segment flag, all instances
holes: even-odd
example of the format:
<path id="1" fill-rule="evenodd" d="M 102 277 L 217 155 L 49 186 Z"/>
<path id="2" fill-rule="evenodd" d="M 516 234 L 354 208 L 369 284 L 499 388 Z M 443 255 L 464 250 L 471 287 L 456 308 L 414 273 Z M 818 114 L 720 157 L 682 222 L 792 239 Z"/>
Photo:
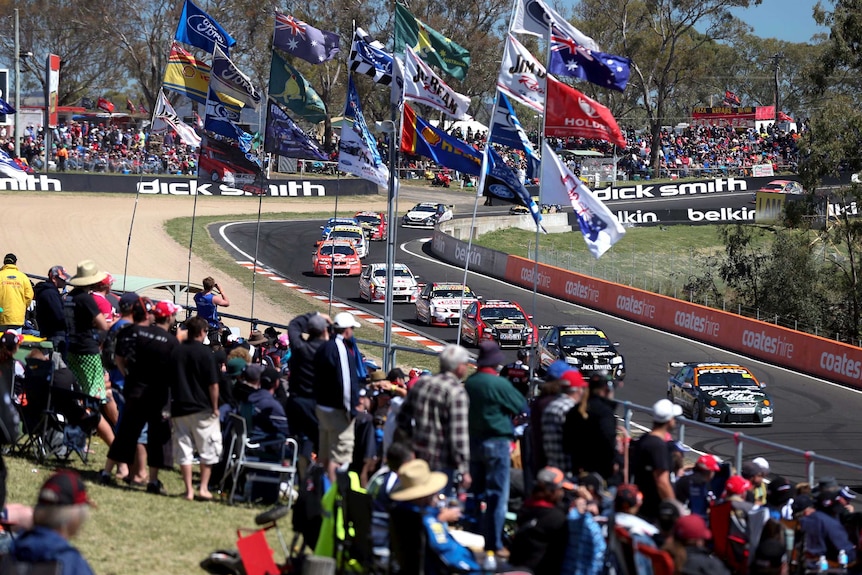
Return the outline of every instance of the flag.
<path id="1" fill-rule="evenodd" d="M 726 89 L 725 93 L 724 104 L 728 106 L 739 106 L 741 103 L 741 99 L 734 93 Z"/>
<path id="2" fill-rule="evenodd" d="M 273 50 L 271 65 L 269 96 L 297 116 L 311 123 L 318 123 L 326 119 L 326 108 L 322 99 L 301 74 L 287 62 L 285 58 L 279 50 Z"/>
<path id="3" fill-rule="evenodd" d="M 143 101 L 144 100 L 139 100 L 138 107 L 138 112 L 142 114 L 148 114 L 149 112 Z"/>
<path id="4" fill-rule="evenodd" d="M 194 147 L 200 147 L 201 139 L 192 127 L 182 121 L 179 117 L 161 89 L 156 104 L 152 127 L 152 131 L 156 133 L 161 133 L 171 129 L 176 132 L 182 142 L 187 145 Z"/>
<path id="5" fill-rule="evenodd" d="M 193 46 L 211 54 L 213 53 L 215 46 L 219 46 L 228 55 L 229 50 L 236 42 L 217 22 L 190 0 L 185 0 L 183 10 L 175 34 L 175 40 Z"/>
<path id="6" fill-rule="evenodd" d="M 564 137 L 572 136 L 604 140 L 626 149 L 627 144 L 616 121 L 608 108 L 589 98 L 580 92 L 550 76 L 548 84 L 547 110 L 545 116 L 545 136 Z"/>
<path id="7" fill-rule="evenodd" d="M 431 159 L 437 164 L 454 170 L 472 175 L 479 176 L 481 171 L 482 154 L 471 145 L 431 125 L 417 114 L 409 105 L 405 103 L 403 115 L 401 146 L 401 151 L 411 154 L 420 155 Z"/>
<path id="8" fill-rule="evenodd" d="M 538 112 L 543 114 L 547 80 L 546 82 L 547 73 L 544 67 L 512 34 L 508 34 L 496 86 L 499 90 Z"/>
<path id="9" fill-rule="evenodd" d="M 405 46 L 412 48 L 424 61 L 439 68 L 448 74 L 458 79 L 464 79 L 470 62 L 469 51 L 435 30 L 429 27 L 416 18 L 402 5 L 396 2 L 394 41 L 394 53 L 402 53 Z"/>
<path id="10" fill-rule="evenodd" d="M 87 97 L 83 97 L 80 104 L 82 108 L 89 109 L 87 110 L 92 109 L 95 107 L 94 103 L 92 99 Z"/>
<path id="11" fill-rule="evenodd" d="M 221 100 L 211 88 L 206 105 L 206 112 L 204 118 L 204 129 L 239 143 L 241 149 L 245 152 L 249 151 L 251 136 L 246 134 L 236 123 L 239 119 L 239 117 L 226 108 Z"/>
<path id="12" fill-rule="evenodd" d="M 542 217 L 539 209 L 515 171 L 505 163 L 503 159 L 492 145 L 488 144 L 485 149 L 485 171 L 480 183 L 479 190 L 484 196 L 527 207 L 537 225 L 541 225 Z"/>
<path id="13" fill-rule="evenodd" d="M 560 35 L 552 35 L 549 71 L 559 76 L 576 77 L 600 86 L 620 91 L 624 91 L 630 76 L 631 59 L 590 50 L 581 46 L 572 38 Z"/>
<path id="14" fill-rule="evenodd" d="M 547 5 L 543 0 L 515 0 L 515 7 L 510 26 L 510 32 L 521 34 L 527 34 L 541 37 L 548 41 L 549 23 L 552 34 L 571 38 L 579 45 L 589 50 L 599 51 L 599 47 L 595 41 L 581 32 L 558 13 Z"/>
<path id="15" fill-rule="evenodd" d="M 113 113 L 114 109 L 114 104 L 106 99 L 99 96 L 97 103 L 97 108 L 105 111 L 109 113 Z"/>
<path id="16" fill-rule="evenodd" d="M 2 98 L 0 98 L 0 114 L 8 115 L 15 114 L 16 112 L 15 108 Z"/>
<path id="17" fill-rule="evenodd" d="M 610 210 L 594 195 L 592 191 L 563 164 L 562 160 L 549 145 L 546 140 L 543 149 L 541 199 L 542 203 L 559 204 L 571 203 L 578 221 L 579 227 L 590 252 L 598 259 L 625 234 L 625 230 Z"/>
<path id="18" fill-rule="evenodd" d="M 318 29 L 289 15 L 276 13 L 275 18 L 275 29 L 273 37 L 273 46 L 289 55 L 296 56 L 313 64 L 320 64 L 335 57 L 340 51 L 340 39 L 338 35 L 332 32 Z"/>
<path id="19" fill-rule="evenodd" d="M 329 158 L 320 148 L 319 144 L 303 131 L 277 103 L 272 99 L 268 100 L 264 147 L 264 151 L 286 157 L 325 161 Z"/>
<path id="20" fill-rule="evenodd" d="M 201 118 L 196 110 L 192 112 L 195 120 L 195 123 L 197 128 L 202 130 L 204 126 L 202 118 Z"/>
<path id="21" fill-rule="evenodd" d="M 450 87 L 408 46 L 406 50 L 404 77 L 404 98 L 416 101 L 429 106 L 460 120 L 467 118 L 467 110 L 470 104 L 470 98 L 455 91 Z"/>
<path id="22" fill-rule="evenodd" d="M 514 110 L 505 94 L 498 92 L 496 104 L 488 137 L 488 141 L 514 149 L 520 150 L 524 152 L 527 165 L 527 177 L 531 179 L 538 177 L 540 160 L 516 115 Z"/>
<path id="23" fill-rule="evenodd" d="M 221 141 L 208 137 L 203 137 L 198 165 L 198 179 L 216 182 L 222 182 L 234 188 L 253 193 L 259 193 L 260 186 L 256 186 L 258 176 L 262 173 L 258 159 L 254 156 L 227 142 Z M 249 133 L 248 138 L 250 143 L 251 137 Z"/>
<path id="24" fill-rule="evenodd" d="M 134 114 L 135 112 L 135 107 L 131 100 L 128 97 L 127 100 L 126 109 L 129 110 L 130 114 Z"/>
<path id="25" fill-rule="evenodd" d="M 373 182 L 382 187 L 388 186 L 389 170 L 383 163 L 377 147 L 376 141 L 369 131 L 361 110 L 359 98 L 351 74 L 348 81 L 347 100 L 344 113 L 345 120 L 342 124 L 339 145 L 338 169 Z"/>
<path id="26" fill-rule="evenodd" d="M 393 55 L 387 52 L 381 43 L 373 39 L 361 28 L 357 27 L 354 33 L 349 59 L 349 66 L 351 70 L 370 77 L 376 83 L 384 85 L 390 85 L 393 77 Z"/>
<path id="27" fill-rule="evenodd" d="M 173 41 L 163 81 L 163 87 L 185 96 L 194 101 L 201 104 L 206 104 L 206 99 L 210 78 L 211 70 L 210 66 L 195 57 L 181 46 L 178 42 Z M 226 106 L 238 115 L 242 106 L 240 101 L 226 95 L 222 99 Z"/>
<path id="28" fill-rule="evenodd" d="M 4 151 L 0 149 L 0 175 L 4 179 L 15 179 L 18 183 L 19 189 L 26 189 L 27 179 L 27 174 L 15 160 L 13 160 L 11 156 Z"/>
<path id="29" fill-rule="evenodd" d="M 246 104 L 256 110 L 260 103 L 261 97 L 259 93 L 254 87 L 250 78 L 236 67 L 235 65 L 217 45 L 213 53 L 210 80 L 210 86 L 218 92 L 231 96 Z"/>

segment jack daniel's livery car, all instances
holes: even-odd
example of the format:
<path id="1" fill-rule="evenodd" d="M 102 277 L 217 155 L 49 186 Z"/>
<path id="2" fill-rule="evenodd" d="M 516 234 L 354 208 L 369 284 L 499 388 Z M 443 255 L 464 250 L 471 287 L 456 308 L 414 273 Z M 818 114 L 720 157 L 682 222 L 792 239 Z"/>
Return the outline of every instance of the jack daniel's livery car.
<path id="1" fill-rule="evenodd" d="M 702 422 L 724 425 L 772 425 L 774 416 L 772 402 L 764 387 L 747 368 L 737 364 L 682 362 L 670 362 L 668 366 L 669 379 L 667 392 L 669 400 L 680 405 L 691 418 Z"/>

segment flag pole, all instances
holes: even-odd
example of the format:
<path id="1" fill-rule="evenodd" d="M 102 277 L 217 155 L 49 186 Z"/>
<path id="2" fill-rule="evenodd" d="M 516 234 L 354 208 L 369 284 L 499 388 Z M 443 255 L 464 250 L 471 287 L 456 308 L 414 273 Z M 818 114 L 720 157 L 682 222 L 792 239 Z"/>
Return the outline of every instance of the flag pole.
<path id="1" fill-rule="evenodd" d="M 335 250 L 333 244 L 330 248 L 330 280 L 328 313 L 331 318 L 332 312 L 332 308 L 334 293 L 334 286 Z M 337 185 L 336 189 L 334 209 L 333 217 L 338 218 L 338 203 L 340 188 L 340 172 L 336 169 L 336 181 Z M 329 240 L 329 233 L 327 236 Z"/>
<path id="2" fill-rule="evenodd" d="M 397 155 L 396 146 L 397 114 L 398 102 L 392 97 L 392 93 L 397 89 L 395 53 L 395 48 L 398 44 L 397 39 L 398 26 L 395 26 L 393 36 L 393 76 L 390 95 L 390 116 L 391 132 L 389 152 L 388 213 L 387 212 L 388 225 L 386 263 L 386 278 L 384 306 L 384 347 L 383 370 L 388 373 L 392 368 L 392 338 L 393 316 L 393 293 L 396 231 L 397 227 L 395 220 L 397 212 L 396 206 L 397 198 L 397 176 L 396 167 Z M 392 14 L 396 13 L 396 0 L 392 2 Z M 403 91 L 399 99 L 403 101 Z"/>

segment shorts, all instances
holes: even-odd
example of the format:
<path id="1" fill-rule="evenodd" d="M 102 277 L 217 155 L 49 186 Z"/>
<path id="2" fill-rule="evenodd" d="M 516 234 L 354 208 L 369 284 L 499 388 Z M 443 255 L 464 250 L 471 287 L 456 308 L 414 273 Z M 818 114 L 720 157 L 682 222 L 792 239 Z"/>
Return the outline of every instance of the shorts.
<path id="1" fill-rule="evenodd" d="M 323 409 L 317 405 L 316 412 L 319 423 L 319 458 L 341 464 L 352 462 L 353 452 L 355 440 L 354 421 L 346 411 L 337 409 Z"/>
<path id="2" fill-rule="evenodd" d="M 222 439 L 221 428 L 218 415 L 208 411 L 172 418 L 174 445 L 177 463 L 181 465 L 191 465 L 194 460 L 194 454 L 197 449 L 200 462 L 207 465 L 213 465 L 219 462 L 222 451 Z"/>
<path id="3" fill-rule="evenodd" d="M 105 383 L 104 370 L 100 354 L 92 354 L 80 355 L 69 352 L 67 355 L 68 362 L 68 366 L 75 376 L 84 393 L 92 397 L 99 399 L 102 404 L 108 403 L 107 396 L 107 389 Z"/>

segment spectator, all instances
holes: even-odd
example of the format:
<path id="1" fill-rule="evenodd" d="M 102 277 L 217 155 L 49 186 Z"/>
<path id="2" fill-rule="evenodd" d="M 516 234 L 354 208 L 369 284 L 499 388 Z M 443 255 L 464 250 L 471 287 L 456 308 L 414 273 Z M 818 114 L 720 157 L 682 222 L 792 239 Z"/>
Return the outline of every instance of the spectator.
<path id="1" fill-rule="evenodd" d="M 777 521 L 786 520 L 790 521 L 793 517 L 792 506 L 793 498 L 795 495 L 795 487 L 786 478 L 779 476 L 775 476 L 770 482 L 767 488 L 767 506 L 770 512 L 770 518 Z"/>
<path id="2" fill-rule="evenodd" d="M 35 284 L 34 293 L 36 318 L 40 336 L 45 338 L 52 343 L 55 350 L 65 357 L 66 349 L 66 325 L 64 307 L 61 292 L 65 291 L 67 281 L 71 278 L 62 266 L 56 265 L 49 270 L 46 280 Z"/>
<path id="3" fill-rule="evenodd" d="M 542 415 L 541 423 L 543 440 L 547 461 L 549 466 L 562 469 L 564 473 L 572 473 L 571 459 L 564 449 L 564 427 L 567 415 L 581 399 L 587 384 L 577 369 L 568 369 L 562 374 L 560 381 L 562 393 L 546 407 Z"/>
<path id="4" fill-rule="evenodd" d="M 319 424 L 316 412 L 316 403 L 314 398 L 315 378 L 314 358 L 318 349 L 329 339 L 328 326 L 331 322 L 327 316 L 315 312 L 298 316 L 290 321 L 287 331 L 291 352 L 289 363 L 290 372 L 288 385 L 289 393 L 286 409 L 292 430 L 296 436 L 299 445 L 302 464 L 304 467 L 311 459 L 312 453 L 319 453 L 318 432 Z"/>
<path id="5" fill-rule="evenodd" d="M 333 323 L 334 337 L 320 346 L 314 357 L 315 381 L 314 394 L 317 418 L 319 422 L 319 458 L 330 479 L 334 484 L 337 468 L 343 464 L 349 464 L 352 459 L 355 440 L 354 427 L 359 390 L 358 365 L 362 360 L 353 341 L 353 330 L 361 325 L 350 312 L 341 312 L 335 316 Z"/>
<path id="6" fill-rule="evenodd" d="M 16 377 L 23 373 L 23 366 L 15 359 L 15 355 L 19 348 L 20 342 L 24 337 L 11 330 L 0 334 L 0 401 L 4 402 L 6 406 L 0 406 L 0 410 L 4 408 L 15 414 L 15 408 L 12 403 L 12 397 Z M 7 496 L 7 468 L 0 450 L 0 509 L 4 508 Z"/>
<path id="7" fill-rule="evenodd" d="M 0 332 L 12 329 L 20 333 L 25 322 L 27 309 L 34 296 L 33 286 L 30 280 L 17 266 L 17 256 L 11 252 L 4 256 L 3 265 L 0 272 L 3 276 L 3 280 L 0 284 Z"/>
<path id="8" fill-rule="evenodd" d="M 611 398 L 613 383 L 605 374 L 595 373 L 589 377 L 588 391 L 575 408 L 568 411 L 563 431 L 564 450 L 569 455 L 574 473 L 597 473 L 608 482 L 616 473 L 616 441 L 617 435 L 616 404 Z"/>
<path id="9" fill-rule="evenodd" d="M 230 307 L 230 301 L 224 293 L 221 287 L 213 278 L 208 276 L 202 280 L 203 291 L 195 294 L 194 299 L 197 315 L 207 321 L 208 325 L 208 337 L 211 342 L 215 342 L 220 341 L 220 336 L 223 326 L 219 318 L 217 306 Z"/>
<path id="10" fill-rule="evenodd" d="M 751 461 L 742 463 L 741 475 L 751 483 L 751 488 L 746 495 L 747 500 L 758 505 L 764 505 L 766 502 L 766 485 L 763 480 L 769 470 L 762 468 L 758 462 Z"/>
<path id="11" fill-rule="evenodd" d="M 414 455 L 408 444 L 397 442 L 391 445 L 386 453 L 386 463 L 370 478 L 367 491 L 372 500 L 372 539 L 374 547 L 389 548 L 389 515 L 392 504 L 391 494 L 398 486 L 398 470 L 404 464 L 414 459 Z"/>
<path id="12" fill-rule="evenodd" d="M 219 461 L 222 449 L 222 436 L 220 428 L 218 404 L 218 375 L 212 351 L 202 343 L 207 336 L 207 322 L 201 317 L 192 317 L 186 323 L 189 337 L 178 346 L 174 354 L 175 373 L 171 381 L 171 412 L 174 434 L 174 445 L 185 488 L 185 498 L 191 500 L 195 498 L 192 482 L 192 465 L 197 450 L 200 466 L 200 485 L 197 496 L 204 500 L 212 500 L 209 485 L 212 466 Z"/>
<path id="13" fill-rule="evenodd" d="M 635 544 L 640 543 L 652 547 L 656 547 L 654 537 L 659 534 L 658 528 L 654 525 L 637 516 L 638 512 L 643 501 L 643 497 L 636 485 L 628 484 L 621 484 L 617 490 L 614 502 L 614 524 L 623 528 L 628 532 Z M 650 560 L 637 550 L 635 545 L 635 554 L 634 558 L 637 565 L 637 573 L 643 575 L 652 575 L 652 565 Z"/>
<path id="14" fill-rule="evenodd" d="M 281 453 L 281 445 L 275 440 L 283 440 L 289 436 L 288 422 L 283 407 L 274 397 L 274 392 L 278 382 L 277 378 L 270 376 L 263 378 L 267 368 L 260 364 L 252 364 L 245 367 L 245 383 L 254 389 L 248 397 L 248 402 L 252 408 L 252 428 L 250 432 L 256 440 L 271 444 L 278 448 L 276 452 Z"/>
<path id="15" fill-rule="evenodd" d="M 541 423 L 543 414 L 549 404 L 561 396 L 561 380 L 562 374 L 570 369 L 565 361 L 557 360 L 547 368 L 546 381 L 539 386 L 539 394 L 530 405 L 529 425 L 530 449 L 529 464 L 533 475 L 548 464 L 545 452 L 544 440 Z"/>
<path id="16" fill-rule="evenodd" d="M 692 470 L 678 480 L 675 485 L 675 495 L 677 500 L 688 507 L 691 512 L 699 515 L 706 519 L 708 518 L 708 509 L 715 497 L 711 490 L 711 484 L 716 472 L 720 470 L 719 462 L 715 457 L 709 454 L 704 454 L 698 458 Z"/>
<path id="17" fill-rule="evenodd" d="M 603 572 L 605 551 L 607 546 L 601 527 L 594 518 L 599 514 L 597 503 L 592 498 L 589 492 L 581 486 L 570 511 L 567 520 L 568 541 L 566 546 L 561 575 L 598 575 Z"/>
<path id="18" fill-rule="evenodd" d="M 373 415 L 369 412 L 371 405 L 371 387 L 365 387 L 359 390 L 359 396 L 354 423 L 354 446 L 349 471 L 356 472 L 360 480 L 360 484 L 364 489 L 368 484 L 369 479 L 377 464 L 378 456 Z"/>
<path id="19" fill-rule="evenodd" d="M 100 311 L 105 318 L 109 328 L 118 317 L 117 311 L 113 304 L 109 298 L 116 298 L 111 293 L 111 289 L 114 281 L 111 274 L 107 274 L 106 278 L 93 287 L 91 292 Z"/>
<path id="20" fill-rule="evenodd" d="M 510 562 L 514 566 L 530 570 L 534 573 L 560 573 L 567 542 L 567 513 L 564 502 L 564 490 L 574 491 L 576 486 L 566 481 L 562 471 L 548 466 L 538 472 L 531 495 L 524 502 L 518 514 L 516 530 L 512 540 Z"/>
<path id="21" fill-rule="evenodd" d="M 469 397 L 461 382 L 468 372 L 470 356 L 465 348 L 455 345 L 447 345 L 439 354 L 440 373 L 419 378 L 410 390 L 398 415 L 398 427 L 412 442 L 417 457 L 426 461 L 436 471 L 443 471 L 449 477 L 450 487 L 454 487 L 457 473 L 461 474 L 460 487 L 468 490 L 472 482 L 469 466 L 470 460 L 469 427 Z"/>
<path id="22" fill-rule="evenodd" d="M 680 574 L 691 575 L 730 575 L 730 571 L 720 560 L 710 554 L 705 542 L 713 537 L 702 516 L 692 514 L 678 518 L 674 529 L 673 538 L 666 543 L 664 549 L 670 553 L 674 560 L 675 572 Z"/>
<path id="23" fill-rule="evenodd" d="M 51 476 L 41 487 L 36 505 L 33 511 L 33 527 L 14 540 L 10 552 L 13 561 L 19 565 L 32 565 L 57 561 L 59 569 L 53 572 L 63 575 L 92 575 L 93 571 L 79 551 L 69 541 L 78 534 L 89 516 L 90 501 L 87 495 L 85 485 L 77 474 L 71 471 L 61 471 Z M 19 566 L 15 572 L 31 572 Z"/>
<path id="24" fill-rule="evenodd" d="M 384 424 L 383 447 L 383 454 L 387 453 L 394 440 L 395 432 L 397 428 L 397 418 L 407 394 L 407 386 L 408 376 L 402 369 L 395 367 L 387 374 L 386 381 L 387 387 L 383 391 L 389 392 L 391 396 L 386 414 L 386 419 Z"/>
<path id="25" fill-rule="evenodd" d="M 517 353 L 517 360 L 504 366 L 500 373 L 501 376 L 508 379 L 512 384 L 525 398 L 530 395 L 529 384 L 530 368 L 529 364 L 530 356 L 529 350 L 525 349 L 520 349 Z"/>
<path id="26" fill-rule="evenodd" d="M 473 479 L 471 490 L 486 503 L 482 532 L 485 538 L 485 552 L 499 552 L 503 550 L 502 537 L 509 497 L 511 462 L 511 443 L 514 437 L 512 418 L 526 410 L 526 403 L 523 397 L 508 380 L 497 375 L 505 357 L 497 343 L 492 341 L 484 341 L 479 344 L 476 372 L 466 379 L 464 386 L 469 398 L 468 423 L 470 442 L 470 474 Z"/>
<path id="27" fill-rule="evenodd" d="M 653 423 L 652 430 L 638 438 L 632 446 L 632 470 L 634 481 L 643 494 L 643 504 L 640 510 L 640 516 L 653 524 L 657 521 L 659 504 L 665 500 L 675 500 L 675 496 L 670 480 L 670 458 L 665 439 L 675 425 L 675 420 L 682 412 L 681 407 L 663 398 L 653 405 Z"/>

